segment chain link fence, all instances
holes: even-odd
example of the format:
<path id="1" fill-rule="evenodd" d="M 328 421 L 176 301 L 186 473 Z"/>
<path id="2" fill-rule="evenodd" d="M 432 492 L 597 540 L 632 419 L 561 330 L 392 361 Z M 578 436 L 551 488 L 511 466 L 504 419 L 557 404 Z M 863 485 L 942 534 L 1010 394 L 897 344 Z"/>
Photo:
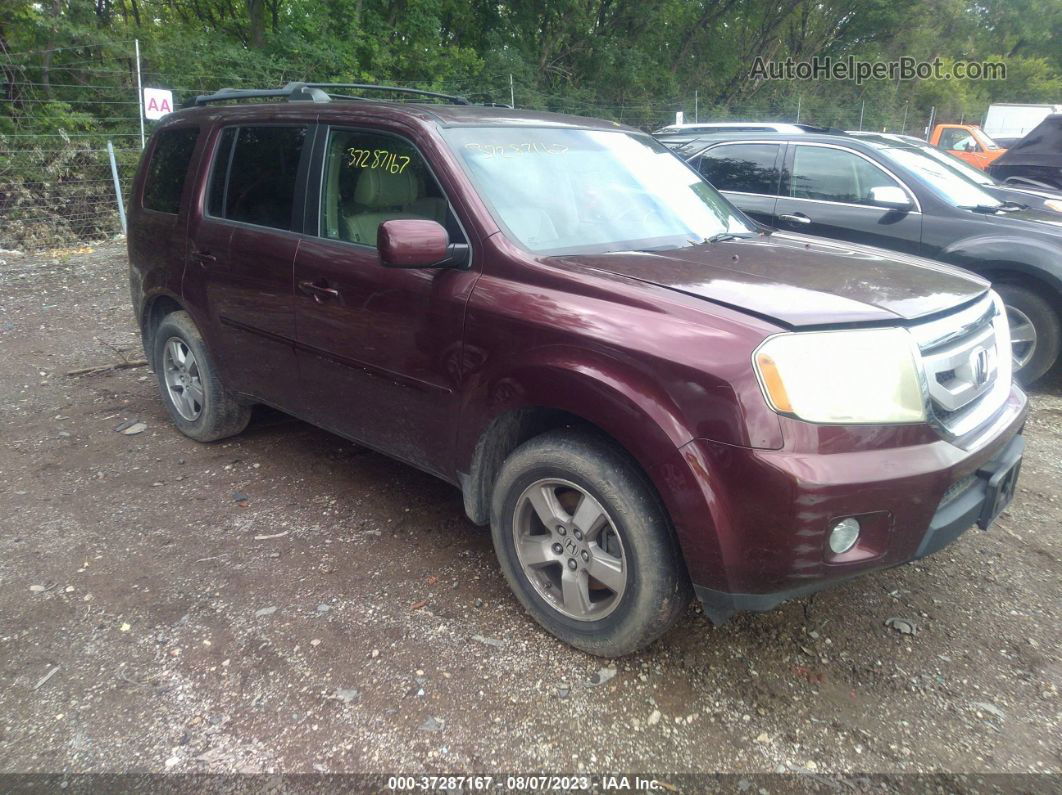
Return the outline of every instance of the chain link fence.
<path id="1" fill-rule="evenodd" d="M 78 46 L 77 57 L 43 71 L 46 56 L 53 58 L 65 48 L 42 52 L 18 53 L 0 52 L 0 72 L 4 77 L 3 95 L 0 99 L 0 248 L 32 250 L 59 248 L 112 237 L 122 232 L 107 145 L 112 141 L 123 195 L 127 191 L 141 151 L 135 67 L 135 58 L 123 63 L 111 55 L 120 44 Z"/>
<path id="2" fill-rule="evenodd" d="M 67 247 L 117 236 L 122 232 L 107 145 L 112 142 L 123 199 L 127 194 L 142 150 L 137 61 L 133 40 L 25 53 L 0 52 L 3 94 L 0 98 L 0 249 L 41 250 Z M 908 108 L 842 107 L 793 94 L 782 102 L 706 106 L 696 97 L 667 98 L 632 104 L 605 103 L 543 94 L 511 83 L 509 75 L 492 75 L 485 81 L 496 88 L 490 98 L 507 103 L 512 95 L 517 106 L 581 115 L 603 117 L 649 131 L 674 122 L 679 111 L 687 121 L 798 121 L 843 129 L 867 129 L 923 135 L 926 119 L 917 119 Z M 180 77 L 146 70 L 138 75 L 143 87 L 157 86 L 173 90 L 178 103 L 221 87 L 261 87 L 275 84 L 259 75 L 243 74 L 236 64 L 230 74 L 195 78 L 194 85 L 184 85 Z M 476 86 L 403 83 L 482 98 L 483 83 Z M 48 68 L 43 70 L 44 56 L 63 53 Z"/>

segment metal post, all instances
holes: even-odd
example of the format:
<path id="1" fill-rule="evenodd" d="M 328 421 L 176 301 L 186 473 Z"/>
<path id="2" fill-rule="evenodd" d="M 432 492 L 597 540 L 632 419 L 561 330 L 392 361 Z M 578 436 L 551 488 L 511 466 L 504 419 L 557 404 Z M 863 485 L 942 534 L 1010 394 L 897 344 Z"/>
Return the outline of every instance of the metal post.
<path id="1" fill-rule="evenodd" d="M 513 75 L 510 73 L 509 77 L 510 89 L 510 103 L 513 108 L 515 108 L 514 87 Z"/>
<path id="2" fill-rule="evenodd" d="M 120 221 L 123 235 L 127 233 L 127 227 L 125 211 L 114 150 L 112 142 L 108 139 L 107 147 L 109 158 Z"/>
<path id="3" fill-rule="evenodd" d="M 798 101 L 796 113 L 796 123 L 800 123 L 801 107 L 801 103 L 802 97 L 798 94 Z"/>
<path id="4" fill-rule="evenodd" d="M 865 98 L 861 104 L 861 108 L 859 120 L 858 130 L 862 132 L 864 114 L 865 108 Z"/>
<path id="5" fill-rule="evenodd" d="M 694 119 L 695 123 L 699 121 L 699 91 L 695 88 L 695 100 Z"/>
<path id="6" fill-rule="evenodd" d="M 931 110 L 928 125 L 925 132 L 925 139 L 928 141 L 932 133 L 934 127 L 935 113 L 935 106 L 931 106 Z"/>
<path id="7" fill-rule="evenodd" d="M 905 107 L 901 131 L 901 134 L 906 134 L 906 126 L 908 114 L 909 106 L 909 101 L 905 103 Z"/>
<path id="8" fill-rule="evenodd" d="M 139 120 L 140 131 L 141 149 L 143 150 L 145 146 L 144 112 L 143 107 L 143 94 L 141 76 L 141 64 L 140 57 L 139 40 L 135 39 L 136 70 Z"/>

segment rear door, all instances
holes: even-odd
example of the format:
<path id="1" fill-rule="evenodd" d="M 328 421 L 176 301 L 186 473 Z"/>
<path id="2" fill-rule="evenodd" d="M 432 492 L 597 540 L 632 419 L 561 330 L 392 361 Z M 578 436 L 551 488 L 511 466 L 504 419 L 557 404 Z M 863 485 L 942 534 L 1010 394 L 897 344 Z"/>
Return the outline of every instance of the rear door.
<path id="1" fill-rule="evenodd" d="M 302 401 L 309 418 L 317 424 L 437 474 L 447 476 L 457 413 L 456 392 L 459 377 L 464 308 L 477 274 L 469 269 L 391 269 L 380 265 L 376 247 L 378 226 L 387 219 L 418 218 L 434 220 L 446 226 L 452 242 L 469 242 L 428 162 L 410 140 L 381 130 L 321 126 L 311 183 L 321 186 L 319 201 L 308 208 L 307 236 L 298 252 L 295 267 L 295 302 Z"/>
<path id="2" fill-rule="evenodd" d="M 753 142 L 720 143 L 703 152 L 692 165 L 718 190 L 743 211 L 756 220 L 766 225 L 773 226 L 775 206 L 779 190 L 780 170 L 784 145 L 777 142 Z"/>
<path id="3" fill-rule="evenodd" d="M 790 142 L 782 182 L 782 193 L 775 206 L 777 228 L 915 254 L 921 249 L 922 215 L 915 194 L 892 173 L 862 153 L 832 144 Z M 910 209 L 892 209 L 873 205 L 869 196 L 872 187 L 900 187 L 912 202 Z"/>
<path id="4" fill-rule="evenodd" d="M 278 407 L 294 407 L 298 398 L 292 277 L 302 217 L 305 175 L 309 157 L 309 124 L 234 125 L 215 131 L 215 145 L 202 207 L 191 231 L 192 249 L 185 290 L 205 310 L 211 333 L 208 342 L 221 367 L 224 380 L 229 387 Z"/>

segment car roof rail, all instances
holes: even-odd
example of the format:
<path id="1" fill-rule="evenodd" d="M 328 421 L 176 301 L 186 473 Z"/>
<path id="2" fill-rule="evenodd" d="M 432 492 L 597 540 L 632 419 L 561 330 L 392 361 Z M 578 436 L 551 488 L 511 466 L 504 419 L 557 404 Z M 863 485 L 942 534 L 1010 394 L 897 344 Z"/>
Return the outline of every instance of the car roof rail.
<path id="1" fill-rule="evenodd" d="M 473 104 L 467 99 L 460 96 L 399 86 L 358 83 L 318 83 L 290 82 L 281 89 L 238 89 L 228 88 L 220 89 L 212 94 L 198 95 L 193 102 L 194 106 L 201 107 L 210 103 L 246 99 L 284 98 L 288 101 L 309 101 L 321 103 L 328 102 L 333 99 L 366 100 L 366 97 L 336 93 L 335 89 L 351 89 L 409 94 L 447 100 L 449 104 L 462 105 Z"/>
<path id="2" fill-rule="evenodd" d="M 210 103 L 244 99 L 275 98 L 284 98 L 290 101 L 302 101 L 327 102 L 331 99 L 326 92 L 303 83 L 292 82 L 279 89 L 240 89 L 226 88 L 220 89 L 212 94 L 198 95 L 193 102 L 194 106 L 202 107 Z"/>
<path id="3" fill-rule="evenodd" d="M 443 99 L 451 104 L 460 105 L 468 105 L 472 104 L 470 100 L 462 96 L 400 86 L 360 83 L 303 83 L 302 85 L 311 89 L 319 89 L 327 91 L 331 89 L 353 89 L 369 91 L 391 92 Z M 365 99 L 360 97 L 332 94 L 336 96 L 352 99 Z"/>

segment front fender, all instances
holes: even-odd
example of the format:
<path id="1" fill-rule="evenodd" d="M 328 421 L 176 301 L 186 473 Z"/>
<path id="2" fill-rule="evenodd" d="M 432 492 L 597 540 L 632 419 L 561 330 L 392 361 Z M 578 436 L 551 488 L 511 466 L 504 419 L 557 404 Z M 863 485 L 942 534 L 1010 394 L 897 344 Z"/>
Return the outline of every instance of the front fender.
<path id="1" fill-rule="evenodd" d="M 943 249 L 939 258 L 981 274 L 992 274 L 1004 270 L 1027 275 L 1047 284 L 1058 296 L 1062 296 L 1062 247 L 1049 241 L 1010 235 L 982 235 L 956 241 Z"/>
<path id="2" fill-rule="evenodd" d="M 522 413 L 546 411 L 563 412 L 597 427 L 625 449 L 642 468 L 657 491 L 671 519 L 689 571 L 695 583 L 717 582 L 722 558 L 715 532 L 713 513 L 722 502 L 712 496 L 713 481 L 705 469 L 706 461 L 692 454 L 688 445 L 695 433 L 684 423 L 680 410 L 658 384 L 618 361 L 586 356 L 588 352 L 559 346 L 537 351 L 533 359 L 482 382 L 465 394 L 457 460 L 466 488 L 470 478 L 479 480 L 470 487 L 487 506 L 495 468 L 501 464 L 482 444 L 494 433 L 518 435 L 521 431 L 498 428 L 511 420 L 519 424 Z"/>

